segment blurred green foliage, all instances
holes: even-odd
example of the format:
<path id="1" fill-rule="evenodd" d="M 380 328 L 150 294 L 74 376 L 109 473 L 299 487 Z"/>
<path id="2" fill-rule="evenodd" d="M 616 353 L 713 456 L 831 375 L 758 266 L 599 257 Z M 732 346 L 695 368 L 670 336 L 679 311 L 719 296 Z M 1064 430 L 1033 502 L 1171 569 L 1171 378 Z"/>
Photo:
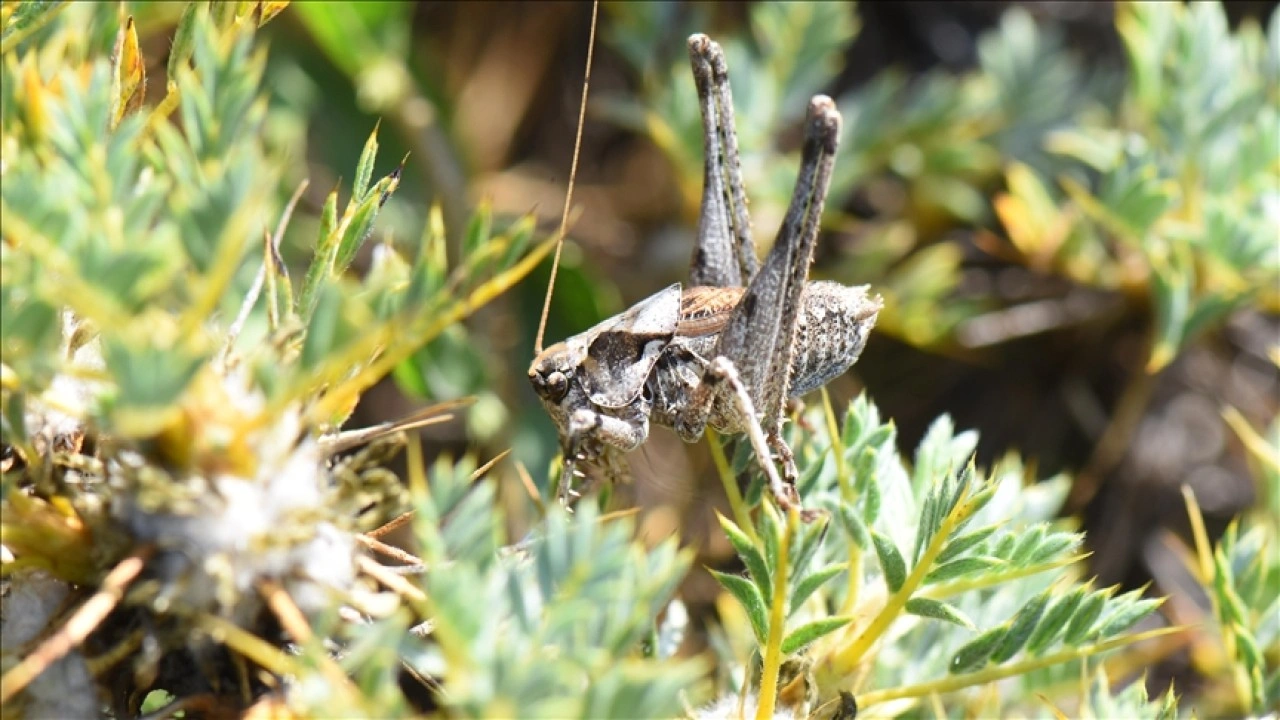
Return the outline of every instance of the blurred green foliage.
<path id="1" fill-rule="evenodd" d="M 1280 21 L 1274 13 L 1266 32 L 1250 21 L 1231 33 L 1219 4 L 1120 3 L 1115 19 L 1129 59 L 1127 78 L 1103 69 L 1084 70 L 1053 28 L 1041 29 L 1023 8 L 1011 7 L 997 29 L 979 38 L 977 69 L 958 76 L 937 69 L 914 79 L 890 70 L 836 100 L 846 122 L 828 207 L 848 207 L 850 196 L 872 184 L 888 182 L 902 199 L 875 209 L 853 267 L 832 269 L 843 280 L 872 281 L 887 297 L 877 328 L 921 346 L 992 341 L 963 333 L 964 322 L 1003 304 L 994 296 L 954 301 L 964 250 L 941 232 L 957 224 L 989 229 L 997 256 L 1042 272 L 1062 275 L 1080 284 L 1148 296 L 1155 333 L 1150 366 L 1153 371 L 1167 364 L 1189 338 L 1246 304 L 1279 308 L 1280 256 L 1275 241 L 1280 222 L 1277 116 Z M 749 36 L 724 39 L 738 112 L 745 181 L 756 225 L 771 237 L 789 196 L 797 156 L 772 145 L 782 130 L 795 125 L 807 97 L 832 83 L 859 28 L 850 5 L 760 2 L 749 5 Z M 649 4 L 609 5 L 614 23 L 606 37 L 643 77 L 640 97 L 610 96 L 596 103 L 604 117 L 649 136 L 675 165 L 689 216 L 697 214 L 702 166 L 698 111 L 684 57 L 656 64 L 648 50 L 670 31 L 670 8 Z M 834 231 L 862 224 L 829 212 L 828 223 Z M 692 32 L 700 14 L 684 16 Z"/>

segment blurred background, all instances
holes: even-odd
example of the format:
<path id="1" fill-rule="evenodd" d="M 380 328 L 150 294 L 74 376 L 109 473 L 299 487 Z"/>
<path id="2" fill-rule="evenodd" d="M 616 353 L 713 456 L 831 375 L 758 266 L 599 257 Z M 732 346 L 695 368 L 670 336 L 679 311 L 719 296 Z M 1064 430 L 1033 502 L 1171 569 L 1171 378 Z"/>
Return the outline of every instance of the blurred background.
<path id="1" fill-rule="evenodd" d="M 687 274 L 701 187 L 700 122 L 684 42 L 692 31 L 710 34 L 727 49 L 753 225 L 762 254 L 772 240 L 798 167 L 799 122 L 809 96 L 820 91 L 837 98 L 846 126 L 812 277 L 872 286 L 887 303 L 860 363 L 828 387 L 837 409 L 864 390 L 898 428 L 901 451 L 909 457 L 934 418 L 949 413 L 959 428 L 980 431 L 979 463 L 1017 451 L 1042 479 L 1065 471 L 1076 480 L 1064 514 L 1081 516 L 1099 585 L 1154 583 L 1152 593 L 1178 593 L 1182 579 L 1172 537 L 1188 534 L 1180 486 L 1192 487 L 1215 534 L 1245 509 L 1277 498 L 1257 498 L 1238 424 L 1276 433 L 1280 236 L 1276 2 L 1243 2 L 1187 8 L 1193 22 L 1173 30 L 1140 4 L 963 2 L 821 3 L 602 3 L 570 232 L 546 330 L 549 343 L 582 330 Z M 325 196 L 356 163 L 365 137 L 380 122 L 379 178 L 409 153 L 403 184 L 378 221 L 391 242 L 417 243 L 433 204 L 439 206 L 456 260 L 474 205 L 489 204 L 496 224 L 533 213 L 544 235 L 558 226 L 569 172 L 593 9 L 589 3 L 362 3 L 295 3 L 269 26 L 270 143 L 282 155 L 306 154 L 310 184 L 286 239 L 285 253 L 305 257 Z M 545 489 L 557 440 L 525 377 L 549 272 L 548 263 L 466 324 L 423 349 L 362 401 L 352 426 L 403 416 L 428 402 L 477 396 L 465 418 L 423 430 L 430 453 L 514 454 L 500 466 L 510 493 L 521 493 L 516 461 Z M 635 482 L 616 492 L 644 508 L 644 528 L 656 539 L 678 532 L 700 549 L 699 564 L 717 567 L 732 560 L 711 513 L 725 504 L 705 444 L 687 445 L 656 427 L 646 448 L 628 456 Z M 156 2 L 137 14 L 153 94 L 162 95 L 167 46 L 180 8 Z M 706 573 L 694 573 L 684 593 L 692 611 L 706 610 L 717 589 Z M 304 178 L 283 179 L 282 198 Z"/>

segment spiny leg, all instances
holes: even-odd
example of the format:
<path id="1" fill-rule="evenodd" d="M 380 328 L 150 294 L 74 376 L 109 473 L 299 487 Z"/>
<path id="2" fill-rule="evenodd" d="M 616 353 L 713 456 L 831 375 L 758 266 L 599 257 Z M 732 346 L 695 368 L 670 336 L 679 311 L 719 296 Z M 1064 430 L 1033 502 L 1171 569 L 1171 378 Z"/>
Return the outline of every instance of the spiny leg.
<path id="1" fill-rule="evenodd" d="M 731 361 L 722 356 L 714 359 L 710 365 L 704 382 L 714 385 L 727 384 L 740 413 L 745 419 L 745 432 L 766 478 L 767 487 L 780 508 L 784 510 L 797 509 L 805 522 L 810 522 L 821 515 L 820 511 L 804 509 L 794 483 L 794 477 L 786 479 L 780 477 L 772 459 L 770 442 L 757 419 L 749 392 L 739 377 Z M 794 475 L 794 460 L 789 448 L 783 442 L 780 447 L 785 450 L 784 466 L 789 466 Z"/>
<path id="2" fill-rule="evenodd" d="M 754 397 L 763 414 L 763 425 L 770 438 L 780 443 L 781 420 L 789 388 L 789 375 L 793 357 L 797 323 L 801 309 L 801 298 L 813 257 L 820 221 L 831 180 L 841 127 L 841 117 L 832 99 L 820 94 L 810 101 L 801 166 L 791 202 L 771 251 L 752 286 L 782 283 L 780 303 L 768 312 L 777 314 L 776 341 L 774 352 L 767 356 L 768 366 L 753 366 L 754 374 L 748 375 L 747 382 L 755 391 Z M 738 361 L 735 356 L 726 354 L 732 360 Z"/>
<path id="3" fill-rule="evenodd" d="M 695 249 L 690 272 L 691 286 L 741 287 L 755 275 L 758 264 L 750 229 L 750 223 L 740 165 L 732 97 L 724 55 L 719 45 L 703 34 L 695 34 L 688 39 L 688 48 L 701 111 L 704 146 L 704 187 Z"/>
<path id="4" fill-rule="evenodd" d="M 639 412 L 631 421 L 582 408 L 573 412 L 569 419 L 564 442 L 562 470 L 557 496 L 561 504 L 568 508 L 572 498 L 581 495 L 572 489 L 572 482 L 575 475 L 581 477 L 582 473 L 576 469 L 576 464 L 580 459 L 587 442 L 599 443 L 605 447 L 630 451 L 641 445 L 648 436 L 648 415 Z"/>
<path id="5" fill-rule="evenodd" d="M 790 368 L 800 303 L 818 230 L 818 224 L 829 185 L 840 131 L 840 116 L 830 98 L 816 95 L 810 102 L 801 167 L 791 203 L 774 245 L 759 272 L 753 278 L 718 338 L 713 357 L 729 359 L 761 415 L 760 424 L 769 442 L 779 451 L 789 483 L 795 480 L 794 462 L 787 462 L 791 454 L 780 434 L 783 401 L 787 396 Z M 716 384 L 703 382 L 695 389 L 691 403 L 679 421 L 681 436 L 698 436 L 703 432 L 717 394 Z"/>

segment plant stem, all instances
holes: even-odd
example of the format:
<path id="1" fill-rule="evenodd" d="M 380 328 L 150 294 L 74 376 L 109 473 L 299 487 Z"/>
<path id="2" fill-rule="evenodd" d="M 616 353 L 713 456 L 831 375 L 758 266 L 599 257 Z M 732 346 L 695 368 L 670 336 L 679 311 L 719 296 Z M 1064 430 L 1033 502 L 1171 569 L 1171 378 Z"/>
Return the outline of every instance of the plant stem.
<path id="1" fill-rule="evenodd" d="M 791 507 L 787 513 L 786 523 L 782 538 L 779 544 L 777 566 L 774 573 L 774 582 L 770 612 L 769 631 L 764 657 L 756 720 L 772 720 L 777 697 L 777 690 L 782 654 L 781 647 L 784 639 L 789 568 L 789 549 L 798 521 L 798 511 Z"/>
<path id="2" fill-rule="evenodd" d="M 934 562 L 943 549 L 954 528 L 974 511 L 972 491 L 965 489 L 965 497 L 958 501 L 940 524 L 937 531 L 899 590 L 891 596 L 885 606 L 863 632 L 847 646 L 834 652 L 831 661 L 831 669 L 837 677 L 844 677 L 851 672 L 874 642 L 888 629 L 932 568 Z"/>
<path id="3" fill-rule="evenodd" d="M 742 496 L 735 477 L 726 457 L 718 434 L 712 428 L 707 427 L 705 432 L 713 461 L 723 486 L 733 514 L 735 523 L 757 545 L 759 539 L 755 531 L 748 509 Z"/>
<path id="4" fill-rule="evenodd" d="M 968 687 L 987 684 L 1001 679 L 1022 675 L 1069 661 L 1084 658 L 1147 639 L 1184 631 L 1183 627 L 1169 627 L 1124 636 L 1085 646 L 1066 648 L 1055 653 L 1014 663 L 988 668 L 972 673 L 951 676 L 940 680 L 870 692 L 856 697 L 860 709 L 897 699 L 923 697 L 933 694 L 949 693 Z"/>

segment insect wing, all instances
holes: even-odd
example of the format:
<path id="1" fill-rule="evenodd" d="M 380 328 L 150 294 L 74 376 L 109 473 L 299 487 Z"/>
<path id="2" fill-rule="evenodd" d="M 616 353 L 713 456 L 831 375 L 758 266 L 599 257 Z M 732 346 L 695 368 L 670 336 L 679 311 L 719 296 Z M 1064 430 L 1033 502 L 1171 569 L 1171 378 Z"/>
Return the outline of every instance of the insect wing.
<path id="1" fill-rule="evenodd" d="M 624 313 L 597 326 L 579 371 L 582 384 L 591 401 L 598 406 L 612 408 L 623 407 L 635 400 L 643 389 L 646 380 L 662 351 L 674 337 L 679 320 L 681 303 L 681 285 L 674 284 L 634 306 Z"/>

